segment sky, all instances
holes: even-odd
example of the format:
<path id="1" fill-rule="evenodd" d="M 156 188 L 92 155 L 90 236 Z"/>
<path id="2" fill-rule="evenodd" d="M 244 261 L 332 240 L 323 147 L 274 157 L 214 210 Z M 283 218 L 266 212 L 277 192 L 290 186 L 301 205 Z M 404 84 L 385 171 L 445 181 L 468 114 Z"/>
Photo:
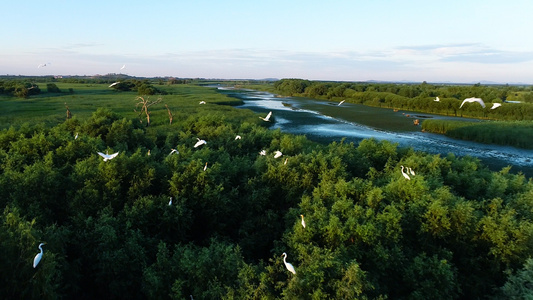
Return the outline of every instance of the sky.
<path id="1" fill-rule="evenodd" d="M 263 1 L 243 0 L 194 0 L 113 1 L 27 0 L 2 3 L 3 28 L 0 33 L 0 75 L 89 75 L 119 73 L 141 77 L 164 77 L 233 79 L 298 78 L 312 80 L 351 81 L 393 81 L 475 83 L 484 82 L 533 84 L 533 0 L 457 0 L 439 1 L 417 0 L 354 0 L 350 1 L 280 0 Z"/>

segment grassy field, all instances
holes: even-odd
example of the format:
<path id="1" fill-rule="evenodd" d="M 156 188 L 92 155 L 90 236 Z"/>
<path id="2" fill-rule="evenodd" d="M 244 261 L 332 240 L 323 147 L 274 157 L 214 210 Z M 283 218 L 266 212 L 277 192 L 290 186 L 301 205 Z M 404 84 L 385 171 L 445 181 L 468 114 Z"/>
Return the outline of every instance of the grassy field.
<path id="1" fill-rule="evenodd" d="M 122 92 L 109 88 L 107 84 L 92 84 L 54 83 L 61 89 L 62 93 L 46 93 L 46 84 L 39 84 L 42 91 L 40 95 L 32 96 L 26 99 L 4 96 L 0 97 L 0 130 L 11 126 L 18 127 L 27 122 L 32 123 L 44 123 L 49 127 L 65 121 L 67 114 L 67 105 L 74 118 L 86 119 L 99 108 L 107 108 L 120 115 L 127 118 L 135 118 L 139 115 L 134 110 L 139 101 L 137 92 Z M 208 104 L 221 104 L 238 105 L 239 101 L 219 94 L 212 89 L 191 85 L 162 85 L 156 87 L 168 95 L 156 96 L 158 95 L 147 96 L 151 102 L 161 97 L 162 101 L 158 104 L 151 107 L 151 118 L 154 123 L 168 122 L 168 115 L 165 103 L 169 106 L 173 114 L 187 114 L 187 111 L 198 106 L 200 101 L 204 101 Z M 216 109 L 229 109 L 218 105 Z M 68 92 L 71 88 L 73 93 Z"/>

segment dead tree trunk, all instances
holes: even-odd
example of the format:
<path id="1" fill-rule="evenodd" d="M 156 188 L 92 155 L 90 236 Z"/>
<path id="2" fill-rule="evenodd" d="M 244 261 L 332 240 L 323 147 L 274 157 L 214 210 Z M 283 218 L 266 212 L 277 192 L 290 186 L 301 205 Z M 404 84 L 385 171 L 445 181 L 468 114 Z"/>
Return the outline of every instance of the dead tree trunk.
<path id="1" fill-rule="evenodd" d="M 146 127 L 150 125 L 150 112 L 148 109 L 149 107 L 162 101 L 162 98 L 158 98 L 157 100 L 151 102 L 150 103 L 149 98 L 140 97 L 140 96 L 135 100 L 141 100 L 136 104 L 136 108 L 134 110 L 136 113 L 138 107 L 141 106 L 141 108 L 139 112 L 139 117 L 142 124 L 142 121 L 141 116 L 144 114 L 146 118 L 147 123 Z"/>
<path id="2" fill-rule="evenodd" d="M 169 117 L 170 125 L 171 125 L 173 120 L 173 116 L 167 104 L 165 104 L 165 106 L 167 109 L 167 110 Z"/>

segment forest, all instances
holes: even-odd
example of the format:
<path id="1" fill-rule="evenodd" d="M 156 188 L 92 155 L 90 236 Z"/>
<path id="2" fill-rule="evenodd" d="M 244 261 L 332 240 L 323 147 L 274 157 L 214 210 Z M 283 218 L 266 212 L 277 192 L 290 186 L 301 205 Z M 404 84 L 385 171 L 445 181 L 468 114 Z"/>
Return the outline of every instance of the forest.
<path id="1" fill-rule="evenodd" d="M 109 88 L 113 80 L 103 83 L 53 82 L 61 92 L 45 90 L 43 82 L 40 94 L 23 96 L 1 95 L 0 164 L 0 263 L 0 298 L 5 299 L 435 299 L 526 299 L 533 296 L 533 180 L 522 174 L 512 174 L 511 166 L 492 172 L 476 158 L 434 155 L 399 147 L 392 142 L 367 139 L 357 144 L 341 141 L 328 144 L 315 143 L 304 137 L 269 129 L 276 119 L 266 123 L 251 111 L 231 107 L 232 101 L 209 87 L 180 83 L 143 82 L 163 93 L 147 96 L 136 90 Z M 43 256 L 37 267 L 32 264 L 42 242 Z M 98 152 L 117 155 L 105 162 Z M 295 272 L 290 272 L 284 261 L 292 265 Z M 403 168 L 413 169 L 405 178 Z"/>

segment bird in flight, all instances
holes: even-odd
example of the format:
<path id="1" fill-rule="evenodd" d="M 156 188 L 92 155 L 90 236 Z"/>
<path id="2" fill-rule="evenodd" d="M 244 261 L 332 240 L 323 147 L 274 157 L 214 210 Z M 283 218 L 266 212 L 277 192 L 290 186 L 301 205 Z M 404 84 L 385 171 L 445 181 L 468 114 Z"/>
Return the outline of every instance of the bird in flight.
<path id="1" fill-rule="evenodd" d="M 200 101 L 199 104 L 206 104 L 206 102 L 204 101 Z"/>
<path id="2" fill-rule="evenodd" d="M 485 104 L 481 98 L 478 98 L 473 97 L 469 98 L 466 98 L 462 103 L 460 107 L 460 108 L 467 102 L 471 103 L 473 102 L 477 102 L 484 108 L 485 108 Z"/>
<path id="3" fill-rule="evenodd" d="M 105 154 L 101 152 L 97 152 L 98 154 L 104 158 L 103 161 L 107 161 L 112 159 L 116 157 L 119 153 L 120 152 L 118 152 L 111 154 L 107 154 L 107 151 L 106 154 Z"/>
<path id="4" fill-rule="evenodd" d="M 179 154 L 179 151 L 176 149 L 172 148 L 170 154 L 169 152 L 169 156 L 175 153 L 175 154 Z"/>
<path id="5" fill-rule="evenodd" d="M 261 150 L 259 154 L 265 156 L 266 154 L 266 150 Z"/>
<path id="6" fill-rule="evenodd" d="M 272 114 L 272 112 L 270 111 L 265 118 L 261 117 L 258 117 L 265 121 L 270 121 L 270 118 Z"/>
<path id="7" fill-rule="evenodd" d="M 206 141 L 204 140 L 202 140 L 198 138 L 196 139 L 198 140 L 194 146 L 194 148 L 196 148 L 204 144 L 206 144 Z"/>
<path id="8" fill-rule="evenodd" d="M 339 106 L 345 102 L 345 100 L 343 100 L 339 102 L 338 106 Z"/>
<path id="9" fill-rule="evenodd" d="M 503 105 L 500 103 L 493 103 L 493 107 L 492 105 L 491 109 L 495 109 Z"/>
<path id="10" fill-rule="evenodd" d="M 280 151 L 275 151 L 275 153 L 274 158 L 278 158 L 282 156 L 282 152 Z"/>
<path id="11" fill-rule="evenodd" d="M 115 82 L 111 84 L 110 83 L 109 87 L 112 87 L 120 83 L 121 82 Z"/>
<path id="12" fill-rule="evenodd" d="M 235 138 L 235 140 L 240 140 L 242 137 L 239 135 L 238 134 Z"/>

